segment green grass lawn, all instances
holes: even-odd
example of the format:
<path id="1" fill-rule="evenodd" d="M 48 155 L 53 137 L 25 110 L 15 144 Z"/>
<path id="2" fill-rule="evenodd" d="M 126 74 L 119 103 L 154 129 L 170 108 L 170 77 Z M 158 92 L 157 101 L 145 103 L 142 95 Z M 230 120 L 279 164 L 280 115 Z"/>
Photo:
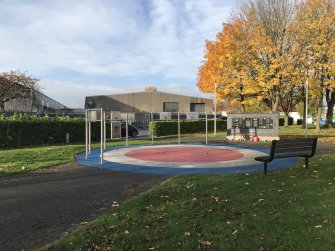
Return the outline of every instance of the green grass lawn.
<path id="1" fill-rule="evenodd" d="M 335 172 L 334 167 L 335 155 L 324 155 L 311 158 L 309 170 L 302 168 L 302 161 L 294 168 L 280 171 L 265 176 L 261 173 L 251 174 L 221 175 L 186 175 L 173 178 L 156 188 L 130 200 L 114 210 L 81 227 L 76 231 L 53 244 L 48 250 L 193 250 L 197 249 L 220 250 L 334 250 L 335 222 Z"/>
<path id="2" fill-rule="evenodd" d="M 123 250 L 127 249 L 142 250 L 192 250 L 196 249 L 223 250 L 333 250 L 335 231 L 335 172 L 334 167 L 335 155 L 319 155 L 311 159 L 309 169 L 303 169 L 301 161 L 297 167 L 263 176 L 262 172 L 256 174 L 216 175 L 188 175 L 175 177 L 156 188 L 128 201 L 111 212 L 84 226 L 51 246 L 49 250 L 109 250 Z M 74 155 L 85 150 L 83 145 L 64 145 L 60 146 L 49 146 L 0 151 L 0 177 L 13 174 L 49 167 L 74 161 Z M 280 135 L 287 137 L 304 135 L 304 131 L 299 125 L 287 128 L 280 128 Z M 319 135 L 312 128 L 309 133 L 325 140 L 335 138 L 335 129 L 324 129 Z M 154 140 L 156 144 L 176 143 L 177 138 L 172 136 Z M 130 140 L 128 144 L 150 144 L 151 140 L 138 139 Z M 182 140 L 193 137 L 204 138 L 204 133 L 194 135 L 183 135 Z M 107 146 L 125 145 L 124 140 L 109 142 Z M 224 137 L 226 133 L 219 133 L 218 137 Z M 100 147 L 97 143 L 92 148 Z"/>
<path id="3" fill-rule="evenodd" d="M 64 145 L 54 146 L 34 147 L 22 148 L 10 150 L 4 150 L 0 151 L 0 177 L 10 175 L 16 174 L 39 169 L 44 168 L 50 167 L 75 161 L 75 155 L 81 152 L 85 151 L 85 146 L 81 144 L 82 145 Z M 125 141 L 117 140 L 119 141 L 109 142 L 107 145 L 108 147 L 113 146 L 117 146 L 124 145 Z M 145 140 L 133 140 L 128 142 L 131 144 L 144 144 L 149 142 Z M 97 148 L 101 146 L 98 144 L 93 144 L 91 148 Z"/>
<path id="4" fill-rule="evenodd" d="M 319 141 L 330 141 L 335 142 L 335 128 L 329 127 L 331 128 L 322 128 L 320 133 L 316 132 L 315 125 L 309 125 L 308 130 L 307 129 L 308 136 L 318 137 Z M 292 125 L 294 126 L 284 127 L 279 127 L 279 133 L 280 137 L 303 137 L 305 134 L 305 129 L 301 127 L 303 126 L 297 125 Z"/>

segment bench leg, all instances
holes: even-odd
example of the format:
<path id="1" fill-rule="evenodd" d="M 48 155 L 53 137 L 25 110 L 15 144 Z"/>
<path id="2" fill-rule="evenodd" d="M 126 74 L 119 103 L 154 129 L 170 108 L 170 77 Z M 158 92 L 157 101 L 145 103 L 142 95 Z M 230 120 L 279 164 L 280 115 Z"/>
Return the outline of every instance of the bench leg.
<path id="1" fill-rule="evenodd" d="M 267 175 L 267 162 L 264 162 L 264 175 Z"/>
<path id="2" fill-rule="evenodd" d="M 308 168 L 308 157 L 305 157 L 305 168 Z"/>

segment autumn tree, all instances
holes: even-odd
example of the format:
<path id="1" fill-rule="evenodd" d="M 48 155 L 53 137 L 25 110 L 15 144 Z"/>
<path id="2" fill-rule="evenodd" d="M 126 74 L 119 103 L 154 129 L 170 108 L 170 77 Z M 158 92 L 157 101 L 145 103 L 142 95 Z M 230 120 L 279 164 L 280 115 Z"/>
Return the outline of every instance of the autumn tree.
<path id="1" fill-rule="evenodd" d="M 256 93 L 254 88 L 251 88 L 250 83 L 252 73 L 251 54 L 248 52 L 250 48 L 248 41 L 250 37 L 247 24 L 241 20 L 237 19 L 232 24 L 224 24 L 223 31 L 217 34 L 217 41 L 207 41 L 206 47 L 205 58 L 206 60 L 199 69 L 197 86 L 204 92 L 214 92 L 214 86 L 217 85 L 217 89 L 219 96 L 230 102 L 233 105 L 240 104 L 240 110 L 245 111 L 245 105 L 252 103 L 255 98 Z"/>
<path id="2" fill-rule="evenodd" d="M 310 85 L 310 92 L 311 98 L 318 100 L 317 127 L 317 131 L 320 131 L 320 125 L 321 113 L 324 97 L 326 98 L 327 104 L 327 120 L 328 124 L 332 124 L 333 111 L 335 100 L 335 79 L 334 81 L 335 70 L 335 4 L 333 0 L 306 0 L 299 5 L 295 27 L 297 32 L 297 40 L 303 52 L 301 58 L 306 70 L 306 78 L 308 78 Z"/>
<path id="3" fill-rule="evenodd" d="M 39 80 L 33 77 L 29 76 L 26 72 L 16 71 L 12 71 L 8 72 L 0 73 L 0 112 L 3 112 L 5 108 L 5 103 L 12 100 L 27 99 L 31 100 L 34 104 L 36 97 L 36 93 L 39 89 L 38 82 Z"/>
<path id="4" fill-rule="evenodd" d="M 296 109 L 297 104 L 304 100 L 306 79 L 309 79 L 311 89 L 310 98 L 317 99 L 320 107 L 318 114 L 319 120 L 323 97 L 325 97 L 328 105 L 327 114 L 328 124 L 332 119 L 335 100 L 334 67 L 335 58 L 334 41 L 335 37 L 334 0 L 307 0 L 303 1 L 287 0 L 245 0 L 234 14 L 230 24 L 224 24 L 223 31 L 218 33 L 215 41 L 210 41 L 206 43 L 205 60 L 199 69 L 197 85 L 201 91 L 209 92 L 213 89 L 214 83 L 218 83 L 220 87 L 218 92 L 221 97 L 233 101 L 239 100 L 241 104 L 253 106 L 258 102 L 263 102 L 273 111 L 284 111 L 286 118 L 285 124 L 287 125 L 289 114 Z"/>

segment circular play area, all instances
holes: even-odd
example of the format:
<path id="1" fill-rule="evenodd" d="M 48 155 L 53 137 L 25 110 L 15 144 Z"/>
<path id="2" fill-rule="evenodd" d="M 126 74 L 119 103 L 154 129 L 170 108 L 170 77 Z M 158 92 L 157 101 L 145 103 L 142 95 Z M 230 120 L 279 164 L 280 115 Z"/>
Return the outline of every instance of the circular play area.
<path id="1" fill-rule="evenodd" d="M 263 148 L 240 146 L 216 145 L 175 144 L 177 145 L 149 145 L 125 147 L 113 147 L 105 150 L 103 156 L 103 165 L 100 161 L 100 150 L 93 150 L 87 159 L 84 153 L 77 155 L 77 162 L 82 165 L 103 169 L 110 170 L 129 172 L 172 175 L 179 174 L 211 174 L 234 173 L 263 172 L 263 163 L 254 160 L 255 157 L 267 155 L 269 150 Z M 297 158 L 287 158 L 285 159 L 277 159 L 268 164 L 268 168 L 270 172 L 276 170 L 291 167 L 297 162 Z"/>

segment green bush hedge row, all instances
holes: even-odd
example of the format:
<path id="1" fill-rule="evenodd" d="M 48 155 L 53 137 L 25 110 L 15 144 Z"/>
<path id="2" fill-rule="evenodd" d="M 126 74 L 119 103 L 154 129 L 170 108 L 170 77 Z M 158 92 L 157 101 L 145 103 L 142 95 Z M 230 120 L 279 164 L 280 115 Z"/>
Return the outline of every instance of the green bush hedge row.
<path id="1" fill-rule="evenodd" d="M 57 121 L 36 120 L 32 121 L 0 121 L 0 148 L 7 148 L 31 145 L 59 144 L 66 143 L 66 133 L 69 133 L 71 143 L 85 143 L 85 122 L 82 120 Z M 92 123 L 91 131 L 92 141 L 96 141 L 100 140 L 100 123 Z M 107 123 L 107 135 L 110 130 Z"/>
<path id="2" fill-rule="evenodd" d="M 154 121 L 149 123 L 149 135 L 153 132 L 154 136 L 160 136 L 178 134 L 178 122 L 176 121 Z M 180 122 L 180 128 L 181 134 L 194 133 L 202 133 L 206 131 L 206 121 L 204 120 L 183 120 L 181 121 Z M 227 129 L 227 121 L 221 120 L 217 120 L 217 129 L 218 131 L 222 131 Z M 214 120 L 208 120 L 208 131 L 213 131 L 214 129 Z"/>
<path id="3" fill-rule="evenodd" d="M 52 117 L 48 117 L 47 115 L 42 116 L 30 115 L 19 113 L 17 113 L 9 116 L 2 114 L 0 114 L 0 121 L 15 121 L 19 122 L 38 121 L 84 121 L 84 118 L 82 117 L 77 117 L 75 118 L 67 116 Z"/>

